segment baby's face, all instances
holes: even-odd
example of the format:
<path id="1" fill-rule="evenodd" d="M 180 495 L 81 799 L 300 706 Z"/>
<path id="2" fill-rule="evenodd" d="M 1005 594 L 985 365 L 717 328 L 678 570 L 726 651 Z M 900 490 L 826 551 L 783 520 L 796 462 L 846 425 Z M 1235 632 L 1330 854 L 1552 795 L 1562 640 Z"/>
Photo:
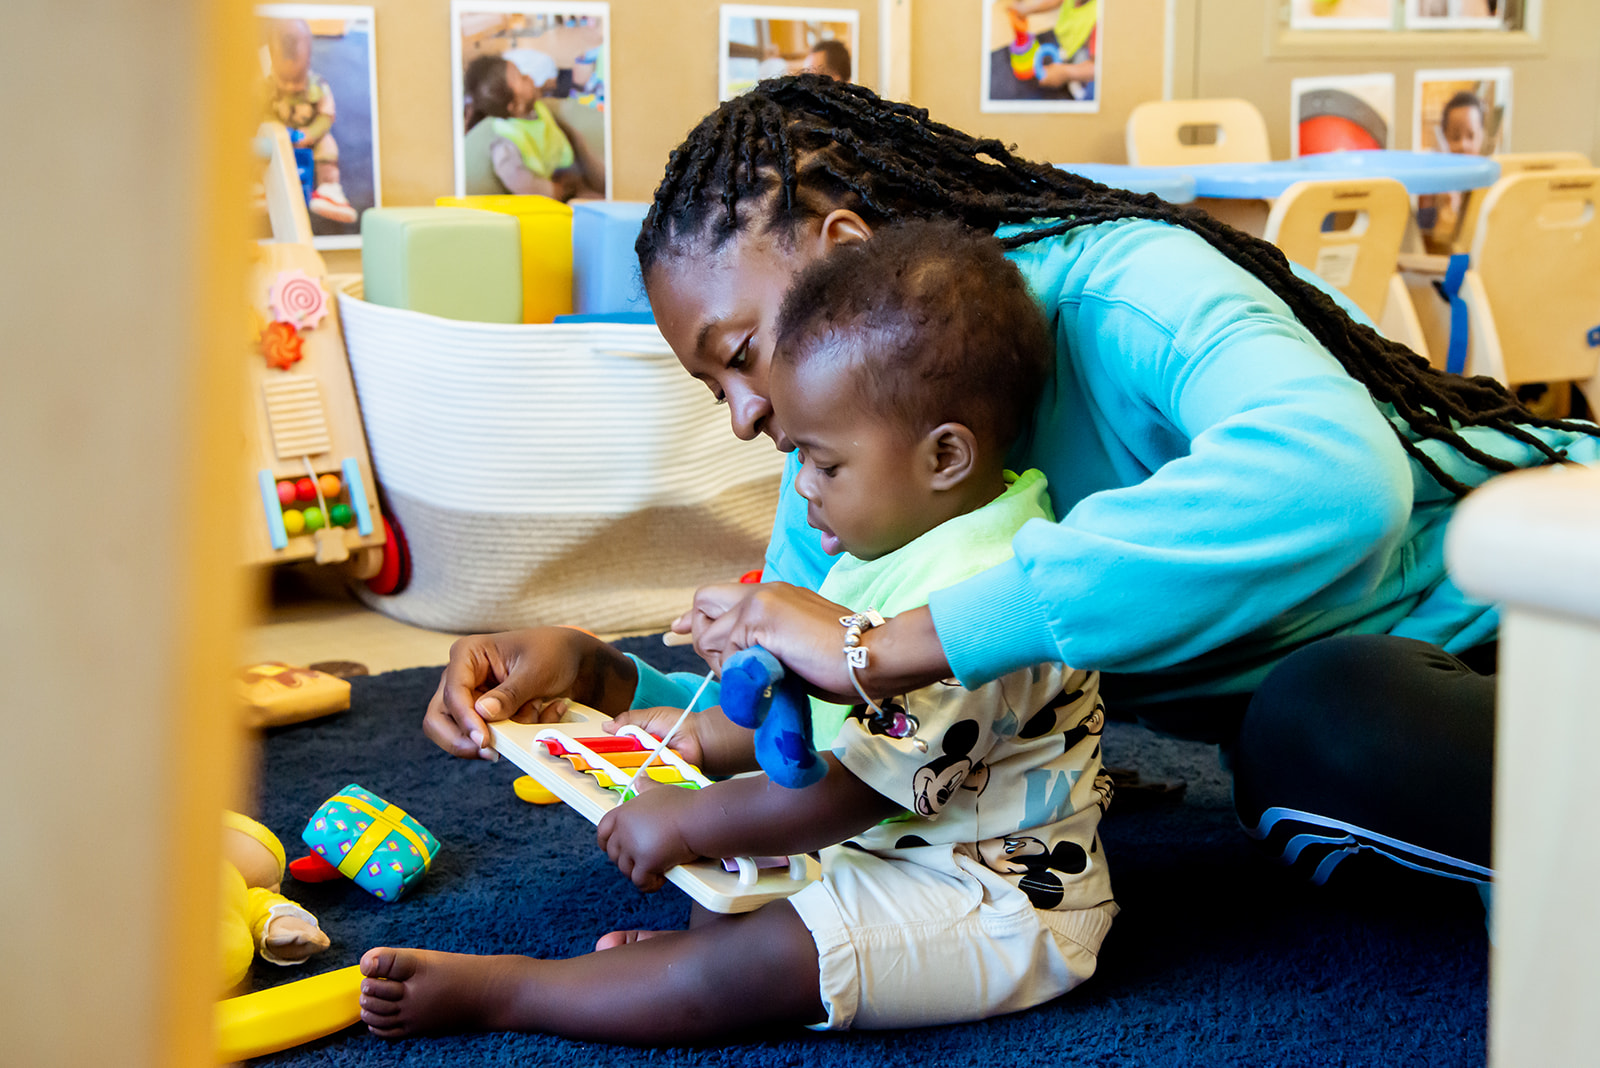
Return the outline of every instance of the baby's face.
<path id="1" fill-rule="evenodd" d="M 506 66 L 506 80 L 512 91 L 513 100 L 509 110 L 516 116 L 526 116 L 532 109 L 533 103 L 539 99 L 541 95 L 538 85 L 515 64 L 507 61 Z"/>
<path id="2" fill-rule="evenodd" d="M 286 91 L 298 91 L 306 88 L 311 62 L 312 41 L 309 29 L 300 23 L 288 22 L 275 25 L 269 49 L 273 77 L 280 89 Z"/>
<path id="3" fill-rule="evenodd" d="M 1478 108 L 1471 106 L 1457 106 L 1447 114 L 1443 123 L 1444 134 L 1450 153 L 1481 155 L 1484 141 L 1484 129 L 1482 116 Z"/>
<path id="4" fill-rule="evenodd" d="M 775 365 L 770 378 L 773 413 L 798 451 L 802 466 L 795 489 L 808 501 L 807 522 L 822 533 L 822 548 L 831 555 L 845 552 L 869 560 L 896 550 L 938 524 L 918 441 L 884 413 L 868 411 L 854 385 L 853 377 L 828 356 L 818 356 L 797 369 L 789 364 Z"/>

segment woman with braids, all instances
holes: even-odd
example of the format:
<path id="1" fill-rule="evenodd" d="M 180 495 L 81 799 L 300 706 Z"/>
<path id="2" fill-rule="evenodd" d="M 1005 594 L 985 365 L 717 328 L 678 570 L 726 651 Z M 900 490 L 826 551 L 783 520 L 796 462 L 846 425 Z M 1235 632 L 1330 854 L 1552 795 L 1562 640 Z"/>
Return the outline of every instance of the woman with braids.
<path id="1" fill-rule="evenodd" d="M 873 228 L 907 217 L 949 217 L 998 235 L 1045 313 L 1055 346 L 1055 370 L 1009 467 L 1043 471 L 1057 522 L 1029 521 L 1012 540 L 1015 556 L 860 634 L 853 670 L 843 654 L 842 609 L 814 592 L 831 565 L 788 468 L 762 585 L 706 587 L 676 624 L 713 666 L 757 644 L 834 700 L 885 699 L 951 676 L 970 689 L 1030 664 L 1058 661 L 1102 673 L 1106 705 L 1169 733 L 1223 744 L 1235 777 L 1235 801 L 1244 829 L 1321 882 L 1342 858 L 1363 850 L 1479 885 L 1488 884 L 1496 610 L 1465 597 L 1444 571 L 1443 532 L 1458 499 L 1494 474 L 1546 463 L 1600 461 L 1600 427 L 1536 418 L 1493 382 L 1438 374 L 1289 265 L 1278 250 L 1203 215 L 1017 158 L 999 142 L 966 135 L 858 86 L 804 75 L 766 82 L 713 111 L 672 155 L 636 246 L 657 322 L 685 368 L 728 405 L 735 433 L 792 447 L 769 402 L 775 315 L 795 273 L 839 242 L 870 240 Z M 642 708 L 685 704 L 683 681 L 597 651 L 584 635 L 536 630 L 459 641 L 425 719 L 425 731 L 451 753 L 486 756 L 484 720 L 536 715 L 546 699 L 580 692 Z"/>

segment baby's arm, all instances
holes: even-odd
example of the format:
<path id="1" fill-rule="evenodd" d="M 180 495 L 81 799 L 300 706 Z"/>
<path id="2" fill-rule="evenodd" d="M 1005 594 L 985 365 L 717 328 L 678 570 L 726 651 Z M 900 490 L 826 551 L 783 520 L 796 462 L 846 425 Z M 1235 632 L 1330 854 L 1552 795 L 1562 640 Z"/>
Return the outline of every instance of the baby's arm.
<path id="1" fill-rule="evenodd" d="M 491 143 L 491 163 L 495 174 L 510 193 L 521 195 L 538 195 L 562 199 L 557 183 L 537 176 L 527 168 L 516 146 L 507 139 L 496 137 Z"/>
<path id="2" fill-rule="evenodd" d="M 822 780 L 800 790 L 780 787 L 763 774 L 728 780 L 694 791 L 668 786 L 657 786 L 605 814 L 598 826 L 598 842 L 625 875 L 644 891 L 661 887 L 666 870 L 698 858 L 805 853 L 838 843 L 904 810 L 844 768 L 830 753 L 821 755 L 828 768 Z"/>

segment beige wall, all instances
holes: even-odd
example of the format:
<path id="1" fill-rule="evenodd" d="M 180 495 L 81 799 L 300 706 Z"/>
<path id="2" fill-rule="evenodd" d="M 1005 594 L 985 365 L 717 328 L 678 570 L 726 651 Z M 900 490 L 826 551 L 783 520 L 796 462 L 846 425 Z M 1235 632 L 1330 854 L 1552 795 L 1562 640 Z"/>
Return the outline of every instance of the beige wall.
<path id="1" fill-rule="evenodd" d="M 1122 161 L 1122 128 L 1128 112 L 1141 100 L 1161 96 L 1161 33 L 1163 0 L 1119 0 L 1109 5 L 1101 35 L 1105 54 L 1104 100 L 1098 115 L 986 115 L 979 112 L 982 7 L 969 0 L 911 0 L 911 100 L 930 109 L 935 118 L 967 130 L 1015 142 L 1024 155 L 1051 161 Z M 720 4 L 714 0 L 611 0 L 613 72 L 613 192 L 619 199 L 648 199 L 670 152 L 697 121 L 717 105 L 717 52 Z M 453 191 L 449 1 L 445 0 L 374 0 L 383 201 L 389 205 L 424 204 Z M 836 7 L 859 11 L 861 40 L 856 53 L 857 81 L 879 88 L 879 5 L 876 0 L 809 0 L 801 6 Z M 359 271 L 359 252 L 334 252 L 326 256 L 333 271 Z"/>
<path id="2" fill-rule="evenodd" d="M 210 1027 L 217 974 L 218 810 L 233 794 L 238 747 L 223 726 L 235 720 L 226 681 L 242 602 L 237 531 L 243 492 L 237 436 L 245 345 L 241 297 L 246 183 L 248 21 L 243 0 L 104 0 L 72 5 L 10 0 L 0 6 L 0 89 L 8 103 L 0 123 L 6 163 L 0 170 L 5 237 L 0 246 L 0 449 L 11 516 L 0 527 L 0 662 L 8 736 L 0 757 L 0 1063 L 23 1066 L 185 1068 L 213 1063 Z"/>
<path id="3" fill-rule="evenodd" d="M 1413 78 L 1416 70 L 1507 66 L 1513 71 L 1513 106 L 1510 148 L 1514 151 L 1578 150 L 1600 163 L 1600 4 L 1592 0 L 1544 0 L 1529 7 L 1536 23 L 1525 33 L 1462 32 L 1378 33 L 1291 32 L 1279 17 L 1280 0 L 1177 0 L 1176 97 L 1240 96 L 1254 101 L 1266 117 L 1275 158 L 1289 153 L 1290 81 L 1296 77 L 1389 72 L 1396 74 L 1396 118 L 1393 148 L 1412 149 Z"/>

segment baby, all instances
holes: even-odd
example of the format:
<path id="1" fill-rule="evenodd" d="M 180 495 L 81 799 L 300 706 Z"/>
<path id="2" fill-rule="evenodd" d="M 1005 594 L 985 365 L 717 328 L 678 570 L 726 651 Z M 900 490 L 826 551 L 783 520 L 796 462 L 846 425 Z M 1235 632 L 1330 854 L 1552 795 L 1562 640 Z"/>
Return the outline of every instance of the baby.
<path id="1" fill-rule="evenodd" d="M 330 221 L 347 224 L 356 222 L 357 214 L 344 193 L 340 179 L 338 144 L 330 132 L 337 114 L 331 86 L 311 69 L 312 36 L 308 23 L 301 19 L 272 20 L 268 30 L 268 49 L 272 68 L 267 79 L 266 117 L 287 127 L 296 148 L 310 148 L 315 166 L 315 183 L 307 205 L 311 212 Z"/>
<path id="2" fill-rule="evenodd" d="M 825 770 L 811 785 L 786 789 L 762 773 L 725 779 L 699 791 L 654 787 L 606 814 L 598 827 L 598 843 L 636 885 L 653 890 L 671 867 L 701 857 L 821 852 L 823 877 L 789 898 L 743 915 L 696 914 L 685 932 L 612 932 L 592 954 L 566 960 L 471 956 L 380 948 L 362 958 L 362 1019 L 383 1038 L 450 1028 L 540 1030 L 582 1039 L 643 1043 L 702 1041 L 761 1027 L 894 1028 L 974 1020 L 1043 1003 L 1088 979 L 1116 910 L 1097 829 L 1110 792 L 1099 749 L 1104 720 L 1094 673 L 1043 663 L 969 691 L 952 680 L 904 694 L 869 696 L 854 708 L 813 703 L 811 727 Z M 930 593 L 1011 557 L 1011 539 L 1027 522 L 1053 520 L 1041 473 L 1005 471 L 1006 452 L 1024 434 L 1052 361 L 1041 312 L 995 238 L 953 224 L 915 221 L 882 228 L 868 241 L 839 246 L 801 273 L 782 305 L 770 386 L 773 414 L 802 460 L 796 483 L 826 549 L 839 557 L 819 592 L 857 612 L 846 625 L 869 630 L 878 616 L 922 606 Z M 690 718 L 681 743 L 715 777 L 758 770 L 753 736 L 713 708 Z M 618 717 L 659 728 L 660 709 Z M 586 699 L 582 674 L 575 671 L 571 697 Z"/>

